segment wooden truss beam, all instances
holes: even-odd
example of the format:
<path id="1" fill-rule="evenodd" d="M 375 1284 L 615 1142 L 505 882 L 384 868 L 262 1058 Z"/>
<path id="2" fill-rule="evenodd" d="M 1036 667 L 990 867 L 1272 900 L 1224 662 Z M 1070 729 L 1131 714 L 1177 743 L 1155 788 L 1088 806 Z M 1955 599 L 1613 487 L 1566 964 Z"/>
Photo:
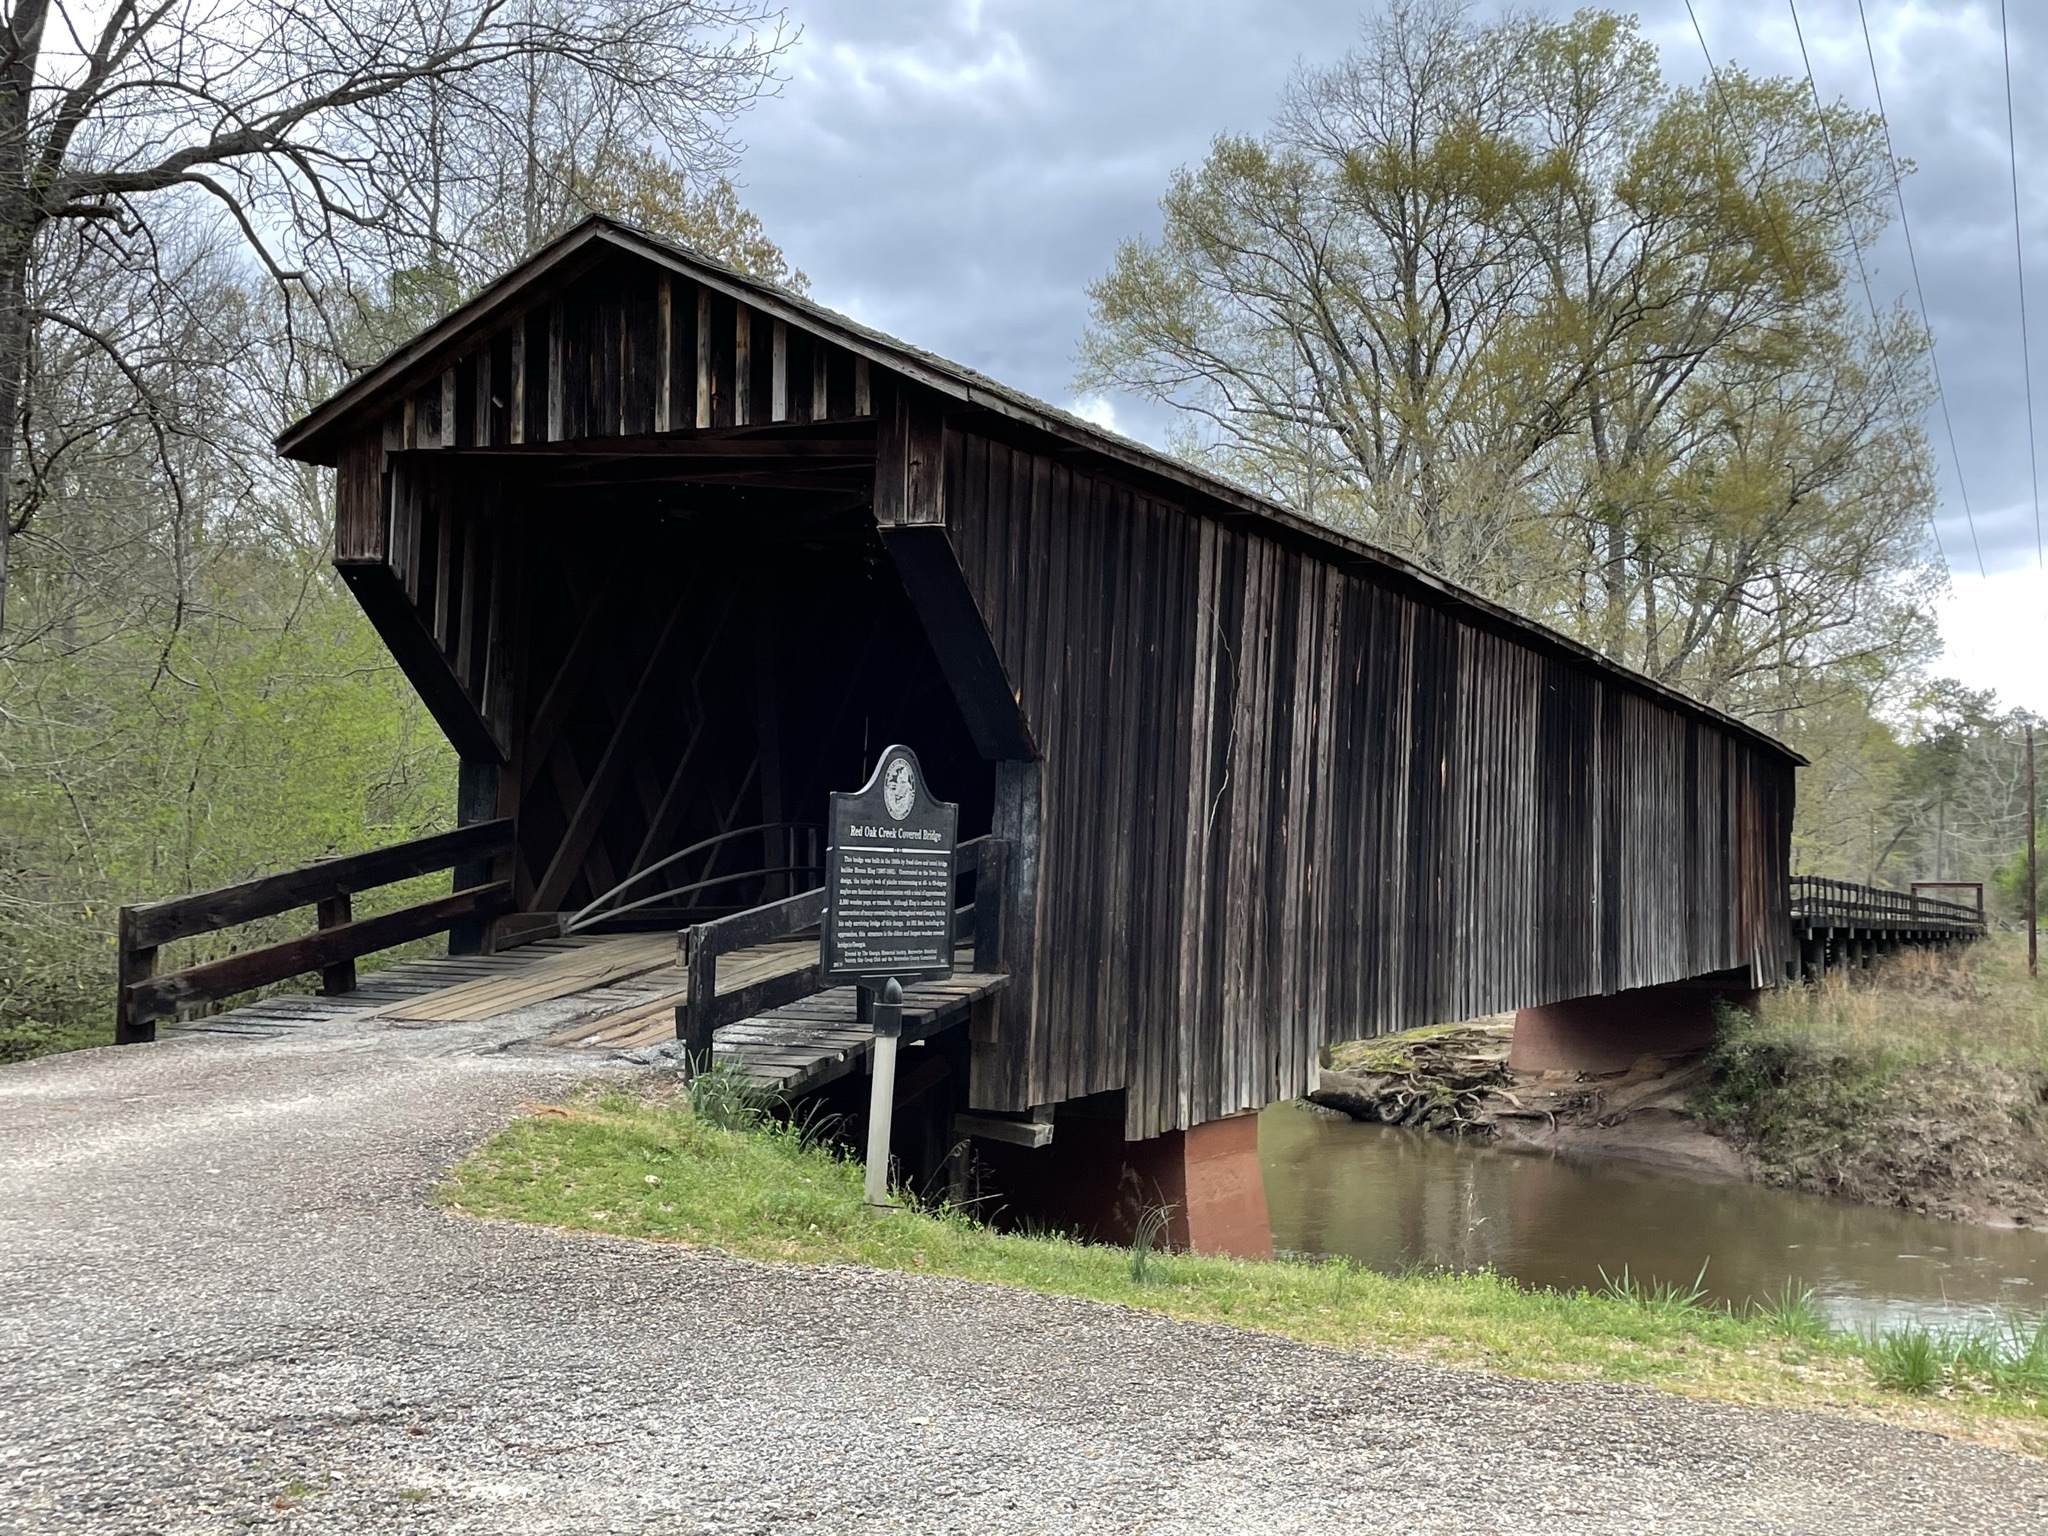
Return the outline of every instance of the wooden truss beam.
<path id="1" fill-rule="evenodd" d="M 616 724 L 610 740 L 590 780 L 576 802 L 567 827 L 536 890 L 536 910 L 557 910 L 593 848 L 616 791 L 633 764 L 639 736 L 668 664 L 669 653 L 680 626 L 684 604 L 677 602 L 669 615 Z M 594 897 L 616 881 L 591 892 Z"/>

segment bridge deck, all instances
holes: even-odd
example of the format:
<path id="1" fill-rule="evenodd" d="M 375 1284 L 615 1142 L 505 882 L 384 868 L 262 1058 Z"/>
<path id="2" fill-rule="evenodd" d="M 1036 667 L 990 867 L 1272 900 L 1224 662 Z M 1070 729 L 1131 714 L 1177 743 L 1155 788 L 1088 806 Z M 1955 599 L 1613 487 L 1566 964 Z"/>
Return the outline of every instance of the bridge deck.
<path id="1" fill-rule="evenodd" d="M 748 1076 L 788 1097 L 810 1091 L 853 1070 L 873 1044 L 873 1024 L 857 1019 L 855 988 L 843 985 L 716 1029 L 713 1035 L 714 1058 L 739 1060 Z M 979 1000 L 992 996 L 1009 982 L 1006 975 L 962 971 L 945 981 L 918 983 L 904 989 L 902 1040 L 920 1040 L 957 1021 Z"/>
<path id="2" fill-rule="evenodd" d="M 687 971 L 676 963 L 676 936 L 662 933 L 543 940 L 498 954 L 442 957 L 404 962 L 367 975 L 347 994 L 279 993 L 212 1016 L 166 1025 L 166 1032 L 276 1036 L 313 1025 L 353 1020 L 394 1028 L 424 1028 L 447 1023 L 521 1020 L 533 1024 L 535 1046 L 622 1054 L 673 1040 L 675 1008 L 689 997 Z M 855 1069 L 872 1044 L 872 1026 L 856 1018 L 854 988 L 836 987 L 718 1028 L 713 1035 L 715 1057 L 737 1059 L 751 1078 L 788 1096 L 809 1091 Z M 956 1021 L 979 999 L 994 995 L 1009 978 L 963 971 L 949 981 L 920 983 L 906 989 L 903 1039 L 919 1040 Z M 816 959 L 816 939 L 774 941 L 718 958 L 718 989 L 723 994 L 803 967 Z"/>

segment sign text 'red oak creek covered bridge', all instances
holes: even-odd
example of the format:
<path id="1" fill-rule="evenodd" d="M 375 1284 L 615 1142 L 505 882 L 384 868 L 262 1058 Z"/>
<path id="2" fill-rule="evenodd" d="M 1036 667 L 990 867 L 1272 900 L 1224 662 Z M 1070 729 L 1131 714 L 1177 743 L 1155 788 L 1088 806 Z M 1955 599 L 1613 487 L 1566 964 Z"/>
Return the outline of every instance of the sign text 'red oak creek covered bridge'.
<path id="1" fill-rule="evenodd" d="M 1334 1040 L 1735 971 L 1774 979 L 1789 957 L 1786 879 L 1795 756 L 1768 736 L 1602 659 L 1573 641 L 1217 479 L 713 262 L 603 220 L 569 232 L 282 435 L 287 456 L 338 467 L 336 564 L 463 758 L 463 817 L 512 819 L 510 937 L 541 913 L 572 912 L 667 854 L 736 828 L 819 821 L 828 792 L 864 782 L 883 743 L 913 743 L 936 796 L 959 804 L 962 842 L 991 832 L 1008 843 L 1001 961 L 1011 980 L 977 1022 L 959 1107 L 1009 1112 L 1114 1092 L 1130 1139 L 1193 1127 L 1308 1089 L 1321 1046 Z M 796 858 L 776 856 L 759 877 L 693 895 L 724 911 L 788 893 Z"/>

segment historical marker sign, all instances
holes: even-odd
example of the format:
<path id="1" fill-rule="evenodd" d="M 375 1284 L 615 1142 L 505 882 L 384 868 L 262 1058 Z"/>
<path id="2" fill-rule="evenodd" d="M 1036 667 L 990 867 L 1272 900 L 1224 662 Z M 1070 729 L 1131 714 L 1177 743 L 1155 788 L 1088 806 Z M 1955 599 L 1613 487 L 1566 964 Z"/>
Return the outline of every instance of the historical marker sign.
<path id="1" fill-rule="evenodd" d="M 821 972 L 830 982 L 935 979 L 952 975 L 953 899 L 958 806 L 931 798 L 914 753 L 906 746 L 885 748 L 869 781 L 858 792 L 830 794 Z"/>

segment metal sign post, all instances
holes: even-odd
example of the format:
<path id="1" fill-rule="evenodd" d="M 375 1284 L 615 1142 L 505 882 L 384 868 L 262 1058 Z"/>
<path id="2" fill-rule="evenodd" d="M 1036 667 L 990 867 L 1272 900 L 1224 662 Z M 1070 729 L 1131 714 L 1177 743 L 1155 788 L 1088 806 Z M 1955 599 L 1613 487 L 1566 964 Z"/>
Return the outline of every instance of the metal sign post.
<path id="1" fill-rule="evenodd" d="M 955 859 L 958 807 L 929 796 L 914 752 L 894 744 L 883 751 L 871 779 L 857 792 L 830 795 L 826 865 L 826 906 L 821 935 L 820 977 L 829 984 L 852 982 L 873 994 L 874 1037 L 865 1190 L 869 1206 L 889 1206 L 888 1170 L 896 1059 L 901 1030 L 904 981 L 950 978 L 953 969 Z"/>
<path id="2" fill-rule="evenodd" d="M 875 1030 L 864 1187 L 865 1202 L 872 1207 L 890 1206 L 888 1177 L 896 1058 L 901 1029 L 902 987 L 895 978 L 886 979 L 872 1009 Z"/>

